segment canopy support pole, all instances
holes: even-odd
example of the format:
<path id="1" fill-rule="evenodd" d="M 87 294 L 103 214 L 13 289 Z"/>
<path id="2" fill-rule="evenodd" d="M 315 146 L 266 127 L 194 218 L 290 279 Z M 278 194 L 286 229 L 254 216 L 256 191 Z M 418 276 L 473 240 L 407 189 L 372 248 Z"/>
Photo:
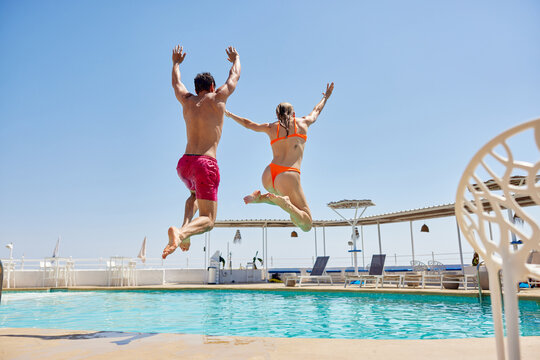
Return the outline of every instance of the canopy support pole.
<path id="1" fill-rule="evenodd" d="M 379 250 L 379 254 L 382 254 L 381 236 L 380 231 L 380 224 L 381 223 L 377 222 L 378 234 Z"/>
<path id="2" fill-rule="evenodd" d="M 458 241 L 460 257 L 462 273 L 464 274 L 464 265 L 462 248 L 462 244 L 461 240 L 460 231 L 459 225 L 456 218 L 457 233 L 458 237 Z"/>
<path id="3" fill-rule="evenodd" d="M 415 261 L 414 245 L 413 228 L 412 223 L 412 219 L 410 222 L 410 233 L 411 241 L 412 257 L 412 261 Z"/>
<path id="4" fill-rule="evenodd" d="M 326 250 L 325 235 L 325 227 L 323 223 L 323 256 L 326 256 Z"/>

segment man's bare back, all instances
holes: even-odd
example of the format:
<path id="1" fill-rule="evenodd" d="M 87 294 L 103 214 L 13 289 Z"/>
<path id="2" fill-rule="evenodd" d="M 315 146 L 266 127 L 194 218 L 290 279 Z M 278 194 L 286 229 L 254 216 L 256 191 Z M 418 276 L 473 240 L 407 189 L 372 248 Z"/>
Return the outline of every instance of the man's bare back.
<path id="1" fill-rule="evenodd" d="M 217 147 L 221 137 L 223 125 L 224 114 L 226 103 L 223 101 L 214 93 L 205 92 L 203 95 L 191 95 L 184 101 L 183 108 L 183 115 L 186 124 L 187 142 L 185 153 L 190 154 L 196 154 L 216 157 Z"/>
<path id="2" fill-rule="evenodd" d="M 217 191 L 220 179 L 216 158 L 217 149 L 222 133 L 224 113 L 227 99 L 235 90 L 240 74 L 240 58 L 235 48 L 229 47 L 226 51 L 229 60 L 232 64 L 227 82 L 216 90 L 214 78 L 208 73 L 199 73 L 195 79 L 195 88 L 197 95 L 190 94 L 181 80 L 179 66 L 183 61 L 186 55 L 182 47 L 178 46 L 173 49 L 173 57 L 172 83 L 176 97 L 183 107 L 183 115 L 186 125 L 187 144 L 184 156 L 179 160 L 177 168 L 178 175 L 192 193 L 186 201 L 184 220 L 181 229 L 171 226 L 168 231 L 169 241 L 161 256 L 165 258 L 179 247 L 186 252 L 190 246 L 190 236 L 208 231 L 213 228 L 217 211 Z M 197 210 L 200 216 L 192 221 Z"/>

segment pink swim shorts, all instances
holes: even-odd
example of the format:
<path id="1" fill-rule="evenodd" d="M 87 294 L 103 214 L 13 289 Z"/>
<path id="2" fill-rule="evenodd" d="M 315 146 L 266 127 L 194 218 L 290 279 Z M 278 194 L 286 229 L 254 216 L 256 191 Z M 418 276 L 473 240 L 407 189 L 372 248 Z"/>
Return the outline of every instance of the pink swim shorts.
<path id="1" fill-rule="evenodd" d="M 195 192 L 197 199 L 217 201 L 217 193 L 220 180 L 219 170 L 216 159 L 205 155 L 199 155 L 185 154 L 179 159 L 177 167 L 177 172 L 181 180 L 183 181 L 190 191 Z"/>

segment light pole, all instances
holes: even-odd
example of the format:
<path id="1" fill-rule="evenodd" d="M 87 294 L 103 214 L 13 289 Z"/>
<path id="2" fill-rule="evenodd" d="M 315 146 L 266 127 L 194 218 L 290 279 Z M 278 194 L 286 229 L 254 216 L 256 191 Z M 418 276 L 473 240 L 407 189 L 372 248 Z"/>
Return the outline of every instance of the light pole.
<path id="1" fill-rule="evenodd" d="M 8 244 L 7 243 L 6 248 L 10 249 L 10 255 L 9 259 L 12 260 L 13 260 L 13 244 L 12 242 Z"/>

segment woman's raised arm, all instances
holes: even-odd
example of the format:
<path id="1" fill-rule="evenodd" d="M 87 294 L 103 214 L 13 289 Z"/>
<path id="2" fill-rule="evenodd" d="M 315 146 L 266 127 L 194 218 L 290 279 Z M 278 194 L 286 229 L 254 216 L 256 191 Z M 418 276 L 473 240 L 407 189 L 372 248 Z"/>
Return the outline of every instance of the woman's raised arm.
<path id="1" fill-rule="evenodd" d="M 241 125 L 248 129 L 258 132 L 267 132 L 270 127 L 270 123 L 260 124 L 256 123 L 246 118 L 241 117 L 236 115 L 232 113 L 227 110 L 225 110 L 225 114 L 226 116 L 231 118 Z"/>

